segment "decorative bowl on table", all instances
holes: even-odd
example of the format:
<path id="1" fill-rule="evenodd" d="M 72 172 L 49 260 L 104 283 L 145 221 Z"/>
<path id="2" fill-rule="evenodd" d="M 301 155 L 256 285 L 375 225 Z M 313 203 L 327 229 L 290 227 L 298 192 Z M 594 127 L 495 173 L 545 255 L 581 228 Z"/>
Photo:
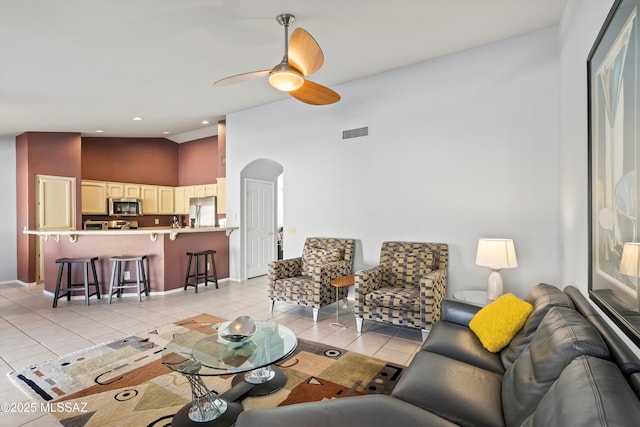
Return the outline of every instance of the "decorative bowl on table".
<path id="1" fill-rule="evenodd" d="M 241 316 L 232 321 L 221 324 L 219 336 L 224 339 L 233 342 L 240 342 L 249 338 L 255 334 L 257 327 L 253 318 L 249 316 Z"/>

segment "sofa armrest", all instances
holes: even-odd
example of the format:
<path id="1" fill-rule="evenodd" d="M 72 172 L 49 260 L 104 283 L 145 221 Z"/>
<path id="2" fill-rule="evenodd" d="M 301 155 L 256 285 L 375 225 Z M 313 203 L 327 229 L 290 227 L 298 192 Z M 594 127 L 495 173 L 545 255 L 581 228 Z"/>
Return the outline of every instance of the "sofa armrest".
<path id="1" fill-rule="evenodd" d="M 266 409 L 252 409 L 242 412 L 235 423 L 236 427 L 277 427 L 286 426 L 309 427 L 341 426 L 362 427 L 394 426 L 413 427 L 453 427 L 452 423 L 419 407 L 389 396 L 376 394 L 372 395 L 347 397 L 315 402 L 302 403 Z"/>
<path id="2" fill-rule="evenodd" d="M 268 266 L 268 279 L 271 286 L 274 281 L 281 279 L 292 277 L 296 277 L 301 275 L 302 267 L 302 256 L 301 257 L 283 260 L 278 260 L 270 262 Z"/>
<path id="3" fill-rule="evenodd" d="M 467 326 L 473 317 L 482 307 L 450 299 L 445 299 L 442 301 L 441 312 L 441 318 L 439 319 L 458 324 L 463 326 Z"/>

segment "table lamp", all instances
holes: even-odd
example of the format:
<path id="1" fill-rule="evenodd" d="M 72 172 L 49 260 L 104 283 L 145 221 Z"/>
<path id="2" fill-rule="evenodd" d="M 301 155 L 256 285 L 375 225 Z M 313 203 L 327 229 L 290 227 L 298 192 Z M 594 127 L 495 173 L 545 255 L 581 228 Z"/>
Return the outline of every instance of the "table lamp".
<path id="1" fill-rule="evenodd" d="M 499 270 L 506 268 L 514 268 L 518 266 L 514 245 L 512 239 L 503 239 L 481 238 L 478 242 L 476 260 L 477 265 L 489 267 L 492 271 L 489 276 L 487 286 L 487 300 L 494 300 L 503 294 L 503 280 Z"/>
<path id="2" fill-rule="evenodd" d="M 626 242 L 623 246 L 619 269 L 620 273 L 627 276 L 636 278 L 640 277 L 640 242 Z M 640 287 L 637 283 L 637 287 L 636 291 L 638 300 L 638 304 L 640 308 Z"/>

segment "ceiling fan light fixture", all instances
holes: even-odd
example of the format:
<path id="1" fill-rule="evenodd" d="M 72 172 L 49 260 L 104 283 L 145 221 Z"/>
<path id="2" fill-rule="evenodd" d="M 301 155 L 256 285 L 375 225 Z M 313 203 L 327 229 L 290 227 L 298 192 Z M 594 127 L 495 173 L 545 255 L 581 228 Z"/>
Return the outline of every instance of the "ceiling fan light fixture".
<path id="1" fill-rule="evenodd" d="M 269 76 L 269 82 L 275 89 L 286 92 L 293 91 L 300 88 L 304 83 L 304 79 L 301 74 L 294 70 L 286 64 L 281 64 L 274 68 L 274 69 Z"/>

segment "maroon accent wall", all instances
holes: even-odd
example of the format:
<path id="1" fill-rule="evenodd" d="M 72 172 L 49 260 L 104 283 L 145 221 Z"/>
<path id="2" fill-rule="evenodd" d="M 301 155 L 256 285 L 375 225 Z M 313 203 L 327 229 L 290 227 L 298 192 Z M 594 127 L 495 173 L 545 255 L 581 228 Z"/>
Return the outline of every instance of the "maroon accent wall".
<path id="1" fill-rule="evenodd" d="M 179 168 L 179 186 L 215 183 L 218 176 L 225 176 L 218 173 L 218 137 L 214 136 L 179 144 L 178 148 Z"/>
<path id="2" fill-rule="evenodd" d="M 16 172 L 17 240 L 17 266 L 18 280 L 29 283 L 36 282 L 36 236 L 22 234 L 23 228 L 35 229 L 35 175 L 49 175 L 71 177 L 76 178 L 76 197 L 81 194 L 81 139 L 79 133 L 62 133 L 30 132 L 19 135 L 16 139 Z M 76 226 L 81 223 L 81 204 L 76 202 Z"/>
<path id="3" fill-rule="evenodd" d="M 179 181 L 178 176 L 179 167 L 178 156 L 178 144 L 164 138 L 138 138 L 82 137 L 82 179 L 91 179 L 105 181 L 126 182 L 155 185 L 177 186 Z"/>
<path id="4" fill-rule="evenodd" d="M 228 238 L 223 231 L 216 232 L 190 233 L 179 234 L 173 242 L 167 234 L 159 234 L 156 241 L 150 240 L 149 235 L 132 235 L 128 236 L 106 235 L 79 236 L 77 242 L 71 243 L 66 236 L 62 236 L 59 242 L 51 239 L 45 243 L 45 289 L 54 293 L 59 265 L 55 263 L 56 258 L 97 256 L 96 267 L 98 280 L 103 298 L 108 297 L 109 284 L 112 265 L 108 259 L 115 254 L 131 256 L 147 255 L 148 259 L 145 265 L 151 291 L 160 292 L 183 288 L 186 273 L 187 261 L 186 251 L 202 251 L 212 249 L 217 252 L 214 256 L 218 279 L 229 278 L 229 249 Z M 72 275 L 72 282 L 77 283 L 83 282 L 82 269 L 76 266 Z M 132 266 L 125 266 L 125 270 L 134 271 Z M 131 279 L 135 279 L 134 272 Z M 191 287 L 189 292 L 194 292 Z"/>
<path id="5" fill-rule="evenodd" d="M 225 176 L 225 169 L 220 170 L 221 157 L 218 153 L 218 137 L 210 137 L 181 144 L 177 144 L 164 138 L 113 138 L 83 137 L 78 133 L 28 132 L 16 137 L 16 160 L 17 266 L 18 280 L 28 283 L 36 282 L 36 236 L 22 234 L 24 228 L 35 229 L 35 176 L 39 174 L 72 177 L 76 177 L 76 228 L 82 228 L 81 200 L 81 180 L 85 179 L 171 186 L 215 183 L 218 176 Z M 172 216 L 168 215 L 157 216 L 136 218 L 141 226 L 155 226 L 154 219 L 159 218 L 161 226 L 170 225 Z M 225 236 L 219 248 L 228 250 L 228 240 Z M 228 257 L 222 255 L 220 262 L 228 264 Z"/>

